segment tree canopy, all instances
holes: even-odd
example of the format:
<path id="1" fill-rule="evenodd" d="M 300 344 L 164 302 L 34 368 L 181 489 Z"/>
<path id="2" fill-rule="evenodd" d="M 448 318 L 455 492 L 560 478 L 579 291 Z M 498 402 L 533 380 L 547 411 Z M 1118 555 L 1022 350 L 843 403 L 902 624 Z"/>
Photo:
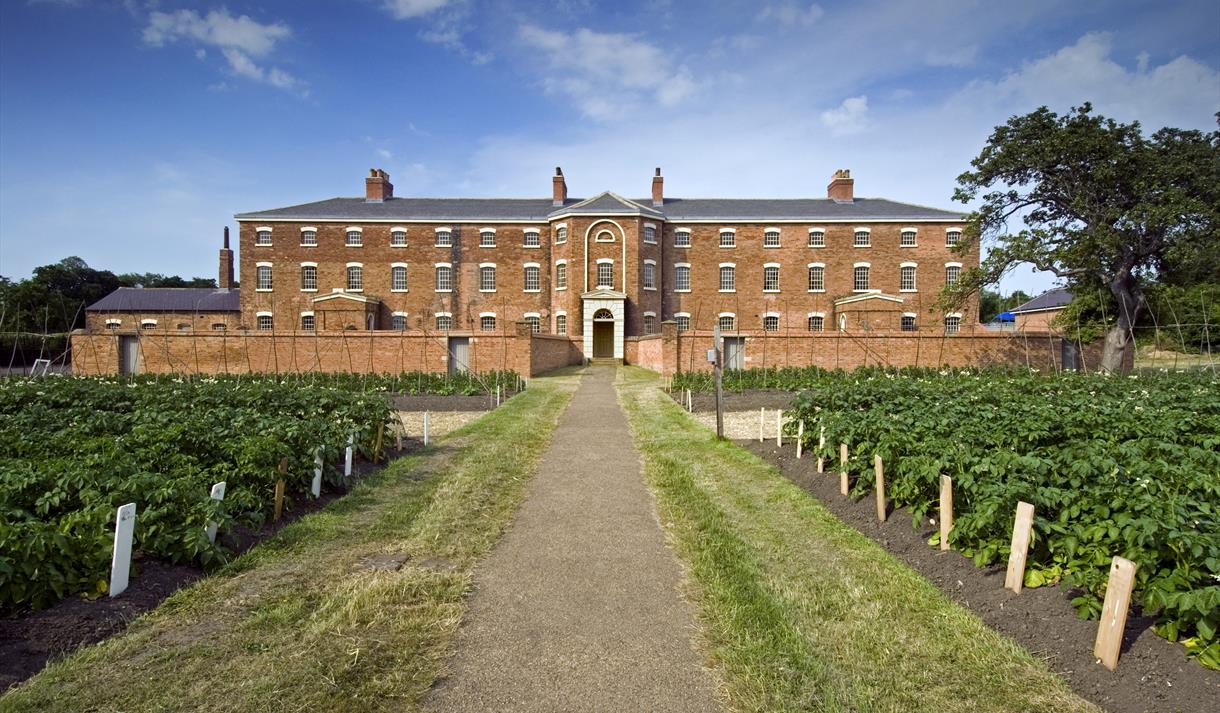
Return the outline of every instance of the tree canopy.
<path id="1" fill-rule="evenodd" d="M 1114 323 L 1107 327 L 1102 369 L 1121 371 L 1126 353 L 1133 348 L 1132 327 L 1147 308 L 1144 292 L 1160 276 L 1192 283 L 1220 263 L 1220 133 L 1163 128 L 1146 138 L 1138 122 L 1125 124 L 1095 114 L 1087 102 L 1062 116 L 1043 107 L 996 128 L 969 170 L 959 176 L 954 199 L 966 203 L 981 199 L 959 248 L 963 252 L 979 241 L 991 248 L 978 269 L 968 271 L 959 284 L 958 295 L 970 293 L 996 281 L 1011 268 L 1024 262 L 1063 278 L 1075 295 L 1101 291 L 1110 300 Z"/>

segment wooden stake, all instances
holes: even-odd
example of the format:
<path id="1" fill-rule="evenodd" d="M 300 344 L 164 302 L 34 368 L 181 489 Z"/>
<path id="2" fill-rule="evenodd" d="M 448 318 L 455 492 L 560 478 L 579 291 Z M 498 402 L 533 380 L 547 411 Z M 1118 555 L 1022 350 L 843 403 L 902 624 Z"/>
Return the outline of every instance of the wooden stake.
<path id="1" fill-rule="evenodd" d="M 288 459 L 283 457 L 277 469 L 280 476 L 275 485 L 274 506 L 274 520 L 279 521 L 282 516 L 283 502 L 285 486 L 285 480 L 288 464 Z"/>
<path id="2" fill-rule="evenodd" d="M 1022 501 L 1018 503 L 1014 523 L 1011 549 L 1004 587 L 1016 593 L 1020 593 L 1022 589 L 1034 514 L 1034 505 Z"/>
<path id="3" fill-rule="evenodd" d="M 373 460 L 375 463 L 379 461 L 382 455 L 384 425 L 379 425 L 377 432 L 373 456 Z"/>
<path id="4" fill-rule="evenodd" d="M 950 549 L 948 538 L 953 525 L 953 504 L 952 481 L 951 477 L 942 475 L 940 481 L 940 551 L 946 551 Z"/>
<path id="5" fill-rule="evenodd" d="M 840 443 L 840 450 L 841 469 L 840 474 L 840 491 L 843 496 L 847 496 L 849 492 L 849 481 L 847 468 L 848 458 L 848 445 L 845 443 Z"/>
<path id="6" fill-rule="evenodd" d="M 798 423 L 798 429 L 796 447 L 796 458 L 800 459 L 802 455 L 804 426 L 804 421 L 800 420 Z"/>
<path id="7" fill-rule="evenodd" d="M 819 447 L 819 454 L 817 462 L 817 471 L 819 474 L 824 473 L 824 458 L 821 453 L 825 446 L 825 430 L 824 426 L 820 426 Z"/>
<path id="8" fill-rule="evenodd" d="M 1095 657 L 1108 669 L 1112 671 L 1116 669 L 1127 618 L 1137 565 L 1129 560 L 1115 556 L 1112 561 L 1103 608 L 1093 651 Z"/>
<path id="9" fill-rule="evenodd" d="M 783 444 L 782 439 L 782 409 L 777 409 L 776 416 L 776 443 L 777 447 L 782 447 Z"/>
<path id="10" fill-rule="evenodd" d="M 875 485 L 876 495 L 876 510 L 878 520 L 882 522 L 886 521 L 886 501 L 883 462 L 882 458 L 879 454 L 875 454 L 874 459 L 874 464 L 876 481 Z"/>
<path id="11" fill-rule="evenodd" d="M 759 437 L 758 439 L 760 443 L 764 442 L 764 433 L 765 411 L 765 407 L 760 407 L 759 430 Z"/>

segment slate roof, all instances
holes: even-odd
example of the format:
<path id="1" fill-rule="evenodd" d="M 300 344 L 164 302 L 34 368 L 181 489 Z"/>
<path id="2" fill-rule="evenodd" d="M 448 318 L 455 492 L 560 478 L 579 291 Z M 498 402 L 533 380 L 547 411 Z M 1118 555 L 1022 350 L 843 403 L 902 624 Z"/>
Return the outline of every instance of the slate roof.
<path id="1" fill-rule="evenodd" d="M 650 199 L 626 199 L 609 191 L 587 199 L 568 199 L 562 207 L 553 206 L 550 198 L 520 199 L 478 198 L 392 198 L 382 202 L 367 202 L 362 198 L 335 198 L 294 206 L 235 214 L 237 220 L 281 219 L 292 220 L 430 220 L 450 222 L 470 222 L 482 219 L 517 220 L 524 222 L 544 222 L 552 215 L 575 214 L 638 214 L 662 217 L 671 221 L 696 220 L 805 220 L 809 221 L 928 220 L 962 221 L 965 213 L 875 198 L 858 198 L 851 202 L 840 202 L 828 199 L 721 199 L 667 198 L 660 209 L 652 207 Z"/>
<path id="2" fill-rule="evenodd" d="M 194 312 L 198 311 L 211 312 L 240 311 L 240 289 L 219 290 L 212 288 L 143 288 L 121 287 L 87 308 L 87 311 L 143 312 L 166 312 L 171 311 Z"/>
<path id="3" fill-rule="evenodd" d="M 1066 307 L 1072 302 L 1073 296 L 1067 289 L 1057 288 L 1046 292 L 1025 303 L 1008 311 L 1015 314 Z"/>

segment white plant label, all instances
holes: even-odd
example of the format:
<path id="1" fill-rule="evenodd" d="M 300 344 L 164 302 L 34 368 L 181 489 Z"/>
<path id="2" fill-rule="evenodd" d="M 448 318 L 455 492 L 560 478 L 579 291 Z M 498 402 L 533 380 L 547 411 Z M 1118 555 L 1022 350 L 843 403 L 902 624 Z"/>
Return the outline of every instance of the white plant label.
<path id="1" fill-rule="evenodd" d="M 128 588 L 136 512 L 136 503 L 130 503 L 117 508 L 111 574 L 109 588 L 109 597 L 116 597 Z"/>
<path id="2" fill-rule="evenodd" d="M 226 488 L 226 482 L 222 481 L 213 485 L 210 494 L 211 499 L 219 501 L 223 501 Z M 209 521 L 206 527 L 206 531 L 209 542 L 214 544 L 218 527 L 217 523 Z"/>

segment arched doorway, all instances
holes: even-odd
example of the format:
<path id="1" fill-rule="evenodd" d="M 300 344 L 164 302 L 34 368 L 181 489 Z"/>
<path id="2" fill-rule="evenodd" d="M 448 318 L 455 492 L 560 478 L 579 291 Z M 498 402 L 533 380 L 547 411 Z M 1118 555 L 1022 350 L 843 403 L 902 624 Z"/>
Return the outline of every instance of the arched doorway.
<path id="1" fill-rule="evenodd" d="M 612 312 L 608 309 L 602 308 L 595 311 L 592 318 L 593 322 L 593 358 L 614 358 L 614 325 L 615 320 Z"/>

